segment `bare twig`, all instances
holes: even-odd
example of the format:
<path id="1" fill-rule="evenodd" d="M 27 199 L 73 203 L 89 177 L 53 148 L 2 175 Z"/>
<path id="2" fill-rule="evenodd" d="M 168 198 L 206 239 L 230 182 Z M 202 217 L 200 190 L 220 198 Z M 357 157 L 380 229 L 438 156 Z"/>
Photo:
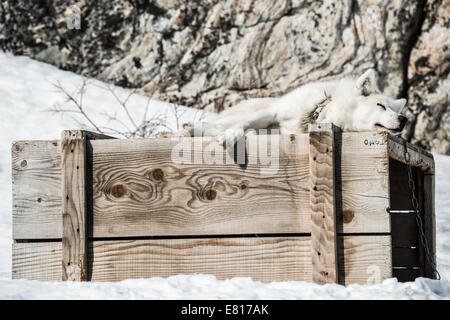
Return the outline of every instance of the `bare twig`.
<path id="1" fill-rule="evenodd" d="M 67 99 L 73 103 L 78 109 L 78 110 L 89 123 L 94 127 L 96 131 L 103 134 L 102 130 L 99 128 L 85 112 L 83 108 L 82 101 L 83 96 L 87 83 L 87 79 L 83 78 L 82 84 L 79 91 L 80 97 L 80 101 L 76 101 L 78 100 L 72 95 L 61 85 L 60 81 L 57 81 L 57 83 L 53 83 L 56 89 L 60 90 L 61 92 L 65 94 L 66 98 Z M 68 112 L 61 109 L 57 110 L 52 110 L 55 112 Z"/>
<path id="2" fill-rule="evenodd" d="M 168 112 L 172 112 L 176 125 L 176 130 L 180 131 L 180 118 L 187 111 L 172 103 L 166 110 L 166 114 L 158 113 L 150 113 L 152 99 L 148 96 L 143 116 L 139 123 L 133 117 L 129 111 L 128 104 L 131 97 L 135 94 L 135 90 L 131 90 L 124 100 L 116 93 L 115 88 L 110 85 L 101 88 L 106 90 L 111 93 L 118 105 L 126 114 L 126 118 L 131 123 L 131 127 L 121 119 L 116 112 L 111 113 L 105 112 L 100 113 L 107 121 L 107 126 L 99 126 L 88 113 L 84 107 L 84 98 L 87 88 L 91 83 L 84 77 L 81 85 L 76 94 L 71 94 L 59 81 L 53 84 L 56 90 L 64 95 L 65 103 L 69 103 L 69 107 L 62 103 L 56 103 L 50 111 L 55 113 L 70 114 L 78 114 L 87 121 L 88 126 L 77 118 L 72 117 L 80 126 L 104 134 L 112 134 L 126 138 L 147 137 L 155 136 L 159 131 L 163 130 L 168 133 L 174 132 L 167 124 L 168 118 Z M 123 130 L 116 129 L 112 127 L 114 123 L 123 128 Z M 200 111 L 200 119 L 204 117 L 204 111 Z M 94 87 L 99 85 L 93 83 Z"/>
<path id="3" fill-rule="evenodd" d="M 134 89 L 130 91 L 129 95 L 122 101 L 115 93 L 115 88 L 110 85 L 107 86 L 107 87 L 110 92 L 121 106 L 127 115 L 128 118 L 137 130 L 138 128 L 138 127 L 130 114 L 126 104 L 129 99 L 135 92 L 135 90 Z"/>

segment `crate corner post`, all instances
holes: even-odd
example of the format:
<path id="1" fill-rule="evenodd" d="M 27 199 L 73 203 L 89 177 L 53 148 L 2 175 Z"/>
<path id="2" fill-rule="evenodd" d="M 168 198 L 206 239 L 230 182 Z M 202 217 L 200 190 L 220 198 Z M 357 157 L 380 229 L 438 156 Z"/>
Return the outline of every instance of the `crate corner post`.
<path id="1" fill-rule="evenodd" d="M 432 166 L 428 170 L 424 172 L 423 177 L 424 189 L 424 222 L 425 234 L 428 243 L 430 247 L 429 250 L 434 263 L 436 263 L 436 232 L 435 209 L 435 168 L 434 159 L 431 154 L 431 158 Z M 429 261 L 425 261 L 425 275 L 430 278 L 435 279 L 437 278 L 437 274 L 433 271 L 435 270 Z"/>
<path id="2" fill-rule="evenodd" d="M 84 281 L 87 280 L 87 221 L 86 190 L 86 133 L 80 130 L 64 130 L 61 135 L 61 177 L 62 199 L 62 280 Z"/>
<path id="3" fill-rule="evenodd" d="M 319 284 L 332 283 L 338 283 L 337 231 L 336 226 L 336 198 L 335 163 L 336 152 L 335 147 L 335 133 L 341 131 L 334 124 L 314 124 L 309 126 L 309 138 L 310 150 L 309 154 L 310 180 L 311 231 L 312 269 L 312 281 Z"/>

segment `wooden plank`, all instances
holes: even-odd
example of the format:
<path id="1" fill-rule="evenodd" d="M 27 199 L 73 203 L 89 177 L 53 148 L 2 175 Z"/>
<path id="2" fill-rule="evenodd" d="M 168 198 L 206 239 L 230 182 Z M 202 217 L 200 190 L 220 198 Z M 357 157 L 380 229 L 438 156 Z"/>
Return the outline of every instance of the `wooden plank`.
<path id="1" fill-rule="evenodd" d="M 12 149 L 12 189 L 13 211 L 13 239 L 19 239 L 61 238 L 62 231 L 61 218 L 61 170 L 60 165 L 61 161 L 59 140 L 51 141 L 18 141 L 13 144 Z"/>
<path id="2" fill-rule="evenodd" d="M 61 142 L 62 185 L 62 195 L 63 199 L 62 208 L 62 221 L 63 225 L 62 246 L 62 279 L 65 280 L 79 281 L 87 279 L 87 219 L 86 190 L 86 134 L 80 130 L 62 131 Z"/>
<path id="3" fill-rule="evenodd" d="M 14 243 L 12 247 L 12 279 L 24 279 L 48 281 L 61 280 L 62 278 L 61 268 L 62 254 L 62 246 L 61 242 L 28 242 L 24 243 Z"/>
<path id="4" fill-rule="evenodd" d="M 432 259 L 436 263 L 436 240 L 435 205 L 435 178 L 434 174 L 424 173 L 424 178 L 424 229 Z M 437 277 L 434 273 L 432 265 L 426 261 L 425 268 L 425 274 L 427 277 L 435 279 Z"/>
<path id="5" fill-rule="evenodd" d="M 274 136 L 279 139 L 277 165 L 259 163 L 258 151 L 249 142 L 248 163 L 244 169 L 232 161 L 227 163 L 225 158 L 226 154 L 221 143 L 214 137 L 199 138 L 134 139 L 122 140 L 91 141 L 93 152 L 93 237 L 180 235 L 205 235 L 271 233 L 307 233 L 311 231 L 309 195 L 308 135 L 295 136 Z M 186 145 L 186 155 L 179 148 Z M 261 137 L 249 137 L 250 142 Z"/>
<path id="6" fill-rule="evenodd" d="M 129 278 L 165 277 L 178 274 L 213 274 L 220 279 L 235 277 L 251 277 L 255 280 L 263 282 L 296 280 L 303 281 L 311 281 L 311 260 L 310 237 L 292 237 L 282 238 L 262 237 L 260 238 L 232 238 L 152 240 L 97 241 L 93 243 L 93 257 L 92 280 L 99 281 L 123 280 Z"/>
<path id="7" fill-rule="evenodd" d="M 413 145 L 409 143 L 407 143 L 408 152 L 410 153 L 410 164 L 415 167 L 417 167 L 424 171 L 427 171 L 433 174 L 435 169 L 433 155 L 423 149 Z M 406 164 L 404 153 L 405 151 L 403 140 L 399 137 L 388 134 L 388 149 L 389 157 Z"/>
<path id="8" fill-rule="evenodd" d="M 166 277 L 178 274 L 214 274 L 220 279 L 248 276 L 256 280 L 268 282 L 273 281 L 286 281 L 290 280 L 311 281 L 311 260 L 310 237 L 255 237 L 251 238 L 229 238 L 142 240 L 117 240 L 89 242 L 89 279 L 93 281 L 118 281 L 131 278 Z M 13 268 L 15 280 L 21 278 L 44 280 L 61 280 L 60 264 L 61 254 L 61 242 L 52 243 L 18 243 L 14 245 Z"/>
<path id="9" fill-rule="evenodd" d="M 262 221 L 265 214 L 277 220 L 276 225 L 284 224 L 286 232 L 310 232 L 310 224 L 307 215 L 309 210 L 308 173 L 308 150 L 307 135 L 290 136 L 280 136 L 281 152 L 279 170 L 280 175 L 273 174 L 274 179 L 272 184 L 270 175 L 266 176 L 261 175 L 261 165 L 251 163 L 246 170 L 232 164 L 199 166 L 180 165 L 171 163 L 170 158 L 171 146 L 177 145 L 177 138 L 116 140 L 114 145 L 99 146 L 105 141 L 92 141 L 93 148 L 103 153 L 96 159 L 100 162 L 107 162 L 110 158 L 121 167 L 126 167 L 124 152 L 131 151 L 132 168 L 123 177 L 129 179 L 133 177 L 132 171 L 143 168 L 145 161 L 165 165 L 172 173 L 189 174 L 193 175 L 189 181 L 195 184 L 191 187 L 184 187 L 172 193 L 178 198 L 183 192 L 189 196 L 190 204 L 199 206 L 189 210 L 197 212 L 199 216 L 226 213 L 230 207 L 245 212 L 244 204 L 237 200 L 254 199 L 249 204 L 248 211 L 256 212 L 258 228 L 262 227 L 263 232 L 270 232 L 271 226 Z M 337 140 L 338 149 L 341 159 L 337 174 L 337 181 L 341 202 L 338 217 L 338 232 L 350 233 L 373 232 L 390 232 L 390 218 L 385 209 L 389 207 L 386 142 L 381 134 L 367 132 L 344 132 Z M 36 147 L 27 154 L 26 149 L 13 155 L 14 201 L 16 206 L 13 212 L 14 225 L 13 230 L 15 239 L 42 239 L 61 238 L 62 234 L 60 205 L 61 201 L 60 192 L 56 190 L 60 182 L 58 142 L 34 142 L 21 142 L 32 145 L 42 143 L 51 147 Z M 152 212 L 152 216 L 162 216 L 164 203 L 168 198 L 168 194 L 161 198 L 150 200 L 148 190 L 158 185 L 152 180 L 148 178 L 130 185 L 134 194 L 145 199 L 132 199 L 131 204 L 141 202 L 140 211 L 135 215 L 126 213 L 128 194 L 119 200 L 106 193 L 111 191 L 111 186 L 101 191 L 97 202 L 99 210 L 96 219 L 95 233 L 98 237 L 118 235 L 117 225 L 124 225 L 131 222 L 131 227 L 136 229 L 136 233 L 141 235 L 146 232 L 148 223 L 143 226 L 135 222 L 135 216 L 140 216 L 142 221 L 148 219 L 148 210 L 142 207 L 156 204 L 156 214 Z M 216 201 L 204 200 L 201 193 L 197 193 L 199 187 L 214 184 L 229 191 L 216 190 Z M 274 203 L 269 196 L 272 191 L 282 216 L 277 218 L 271 212 Z M 118 211 L 109 216 L 106 207 L 119 202 Z M 222 212 L 216 207 L 229 199 L 235 197 Z M 214 171 L 216 167 L 220 170 L 228 172 L 221 181 Z M 300 216 L 294 219 L 288 218 L 286 212 L 300 212 Z M 174 216 L 182 217 L 186 211 L 180 211 L 173 205 Z M 186 219 L 177 219 L 180 224 L 185 224 L 195 214 L 191 213 Z M 170 201 L 181 206 L 186 203 L 172 197 Z M 23 169 L 19 164 L 28 157 L 28 166 Z M 199 152 L 194 152 L 189 159 L 198 158 Z M 123 153 L 109 156 L 108 152 L 114 153 L 122 149 Z M 248 188 L 245 184 L 252 181 L 257 184 Z M 256 203 L 257 198 L 265 196 L 260 204 Z M 202 190 L 211 197 L 215 193 Z M 203 175 L 199 169 L 209 169 Z M 122 178 L 116 175 L 112 183 Z M 221 225 L 220 217 L 213 220 Z M 202 138 L 206 140 L 203 145 L 208 145 L 208 138 Z M 180 182 L 189 180 L 186 175 Z M 237 220 L 245 226 L 244 219 Z M 174 232 L 169 227 L 168 234 Z M 42 167 L 45 163 L 50 169 Z M 250 152 L 250 161 L 254 154 Z M 39 167 L 33 167 L 40 161 Z M 34 228 L 38 223 L 41 228 Z M 152 173 L 148 167 L 147 173 Z M 156 223 L 161 226 L 164 222 Z"/>
<path id="10" fill-rule="evenodd" d="M 335 177 L 334 170 L 335 166 L 334 155 L 334 132 L 339 129 L 331 124 L 316 124 L 309 126 L 310 150 L 309 160 L 310 166 L 310 190 L 311 224 L 312 274 L 313 282 L 321 284 L 337 282 L 337 255 L 336 232 L 336 212 L 335 189 Z"/>
<path id="11" fill-rule="evenodd" d="M 338 236 L 339 277 L 339 283 L 346 285 L 355 283 L 364 284 L 375 284 L 392 277 L 391 246 L 391 240 L 389 235 L 377 236 L 355 236 Z"/>
<path id="12" fill-rule="evenodd" d="M 164 277 L 181 273 L 189 274 L 194 273 L 215 274 L 221 279 L 246 275 L 250 276 L 257 280 L 272 281 L 269 279 L 311 281 L 311 252 L 310 237 L 262 237 L 258 238 L 241 238 L 133 240 L 88 241 L 89 252 L 88 271 L 90 281 L 117 281 L 129 278 L 136 278 L 156 276 Z M 363 284 L 374 283 L 392 277 L 392 270 L 390 256 L 390 236 L 338 236 L 339 263 L 340 283 L 347 285 L 355 283 Z M 13 247 L 13 279 L 61 280 L 61 242 L 15 243 Z"/>
<path id="13" fill-rule="evenodd" d="M 383 233 L 390 232 L 390 217 L 387 210 L 389 206 L 389 182 L 387 148 L 386 137 L 377 133 L 369 132 L 344 132 L 336 137 L 336 158 L 340 160 L 336 166 L 336 179 L 338 215 L 338 233 Z"/>

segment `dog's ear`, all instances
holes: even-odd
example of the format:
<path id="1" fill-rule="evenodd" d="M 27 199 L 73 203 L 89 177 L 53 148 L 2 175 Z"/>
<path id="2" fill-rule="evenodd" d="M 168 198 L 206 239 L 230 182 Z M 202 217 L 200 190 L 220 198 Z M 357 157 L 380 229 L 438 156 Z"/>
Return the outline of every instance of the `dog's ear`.
<path id="1" fill-rule="evenodd" d="M 373 69 L 369 69 L 361 76 L 360 76 L 356 82 L 356 87 L 361 94 L 365 96 L 367 96 L 375 92 L 377 87 L 376 82 L 376 77 L 375 72 Z"/>
<path id="2" fill-rule="evenodd" d="M 395 100 L 394 100 L 390 106 L 390 108 L 394 111 L 398 113 L 401 113 L 402 110 L 406 104 L 407 100 L 403 98 Z"/>

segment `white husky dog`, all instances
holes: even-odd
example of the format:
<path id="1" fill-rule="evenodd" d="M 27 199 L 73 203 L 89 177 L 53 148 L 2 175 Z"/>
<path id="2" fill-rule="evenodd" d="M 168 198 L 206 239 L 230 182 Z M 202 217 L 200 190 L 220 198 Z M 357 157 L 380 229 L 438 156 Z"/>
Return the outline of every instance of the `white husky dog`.
<path id="1" fill-rule="evenodd" d="M 217 119 L 210 123 L 203 123 L 199 133 L 195 127 L 189 129 L 189 135 L 224 135 L 228 144 L 233 143 L 243 136 L 248 129 L 280 128 L 280 134 L 302 133 L 307 131 L 309 123 L 332 123 L 346 131 L 356 131 L 385 130 L 400 132 L 407 122 L 407 118 L 399 113 L 406 104 L 406 99 L 400 99 L 396 100 L 382 93 L 377 87 L 374 69 L 370 69 L 357 79 L 348 78 L 339 80 L 313 82 L 304 85 L 279 98 L 259 98 L 242 101 L 235 106 L 220 113 Z"/>

